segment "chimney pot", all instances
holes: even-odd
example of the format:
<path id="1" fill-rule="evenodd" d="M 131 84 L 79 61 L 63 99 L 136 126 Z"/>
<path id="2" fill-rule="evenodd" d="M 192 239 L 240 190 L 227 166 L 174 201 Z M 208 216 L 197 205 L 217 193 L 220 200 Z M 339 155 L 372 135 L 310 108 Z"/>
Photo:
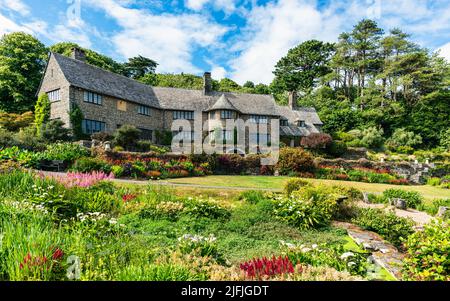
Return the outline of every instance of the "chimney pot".
<path id="1" fill-rule="evenodd" d="M 212 80 L 211 73 L 209 72 L 205 72 L 204 75 L 204 94 L 206 95 L 211 93 L 212 91 Z"/>
<path id="2" fill-rule="evenodd" d="M 79 48 L 75 47 L 71 49 L 73 50 L 72 51 L 71 58 L 77 60 L 84 62 L 86 61 L 86 55 L 85 51 Z"/>

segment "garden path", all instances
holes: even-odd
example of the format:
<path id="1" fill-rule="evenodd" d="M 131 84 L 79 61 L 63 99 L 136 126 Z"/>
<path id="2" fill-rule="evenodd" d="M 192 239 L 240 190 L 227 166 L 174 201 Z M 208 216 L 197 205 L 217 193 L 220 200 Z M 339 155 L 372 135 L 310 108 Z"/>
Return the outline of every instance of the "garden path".
<path id="1" fill-rule="evenodd" d="M 377 265 L 381 266 L 397 279 L 401 279 L 402 261 L 405 255 L 400 252 L 394 246 L 387 242 L 380 236 L 373 232 L 367 231 L 353 224 L 342 222 L 333 222 L 333 225 L 347 230 L 349 236 L 359 245 L 368 251 L 372 253 L 373 260 Z"/>
<path id="2" fill-rule="evenodd" d="M 416 230 L 418 230 L 422 229 L 424 225 L 429 223 L 434 220 L 436 219 L 424 212 L 412 209 L 404 210 L 398 209 L 394 207 L 385 205 L 386 204 L 369 204 L 362 202 L 361 202 L 357 205 L 362 208 L 369 208 L 389 210 L 395 210 L 396 215 L 400 217 L 409 218 L 410 218 L 415 222 L 416 226 Z"/>

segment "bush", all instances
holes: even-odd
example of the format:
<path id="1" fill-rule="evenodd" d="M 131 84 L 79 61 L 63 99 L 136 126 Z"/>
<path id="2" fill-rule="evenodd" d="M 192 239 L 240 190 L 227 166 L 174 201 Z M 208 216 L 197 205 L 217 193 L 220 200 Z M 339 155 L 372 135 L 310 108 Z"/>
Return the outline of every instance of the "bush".
<path id="1" fill-rule="evenodd" d="M 435 216 L 438 212 L 440 207 L 450 207 L 450 199 L 435 199 L 437 200 L 433 200 L 432 204 L 427 206 L 425 205 L 421 206 L 420 210 L 421 209 L 423 209 L 428 213 L 433 216 Z"/>
<path id="2" fill-rule="evenodd" d="M 8 131 L 12 132 L 16 132 L 23 128 L 24 128 L 28 127 L 32 125 L 34 121 L 34 116 L 32 112 L 26 112 L 22 114 L 20 114 L 0 112 L 0 128 L 6 129 Z"/>
<path id="3" fill-rule="evenodd" d="M 387 213 L 382 210 L 374 209 L 360 209 L 357 217 L 352 220 L 352 222 L 367 230 L 375 232 L 379 234 L 385 239 L 389 241 L 398 247 L 402 247 L 402 239 L 406 239 L 410 234 L 414 233 L 414 222 L 409 219 L 399 217 L 393 212 L 389 212 Z"/>
<path id="4" fill-rule="evenodd" d="M 439 186 L 441 183 L 441 179 L 439 178 L 429 178 L 427 181 L 427 185 L 434 186 Z"/>
<path id="5" fill-rule="evenodd" d="M 372 149 L 377 149 L 379 148 L 383 145 L 384 141 L 384 137 L 383 139 L 384 132 L 382 128 L 378 129 L 375 127 L 371 127 L 367 128 L 362 131 L 362 136 L 360 140 L 361 146 L 363 146 Z"/>
<path id="6" fill-rule="evenodd" d="M 245 191 L 240 194 L 238 199 L 241 201 L 243 201 L 247 202 L 251 204 L 257 204 L 261 201 L 266 199 L 265 193 L 261 191 Z"/>
<path id="7" fill-rule="evenodd" d="M 71 131 L 68 128 L 64 127 L 64 122 L 60 120 L 56 119 L 57 120 L 51 120 L 41 126 L 40 130 L 40 134 L 44 140 L 45 140 L 51 143 L 65 141 L 69 141 L 70 139 L 70 135 Z"/>
<path id="8" fill-rule="evenodd" d="M 49 120 L 50 116 L 51 105 L 47 94 L 41 94 L 38 98 L 38 99 L 35 106 L 35 124 L 37 131 L 38 136 L 42 136 L 42 128 L 45 123 Z"/>
<path id="9" fill-rule="evenodd" d="M 337 209 L 337 204 L 335 196 L 328 194 L 321 189 L 325 187 L 305 187 L 295 192 L 290 197 L 277 201 L 274 212 L 274 215 L 285 222 L 302 230 L 321 227 L 328 226 L 334 213 Z"/>
<path id="10" fill-rule="evenodd" d="M 414 134 L 416 133 L 406 131 L 406 130 L 401 128 L 396 130 L 395 131 L 391 137 L 387 140 L 386 144 L 389 150 L 394 151 L 398 150 L 400 147 L 400 150 L 404 149 L 404 147 L 408 147 L 413 148 L 421 144 L 422 144 L 422 137 L 419 135 Z"/>
<path id="11" fill-rule="evenodd" d="M 440 145 L 445 149 L 449 151 L 450 151 L 450 128 L 446 129 L 448 130 L 442 132 L 440 141 Z"/>
<path id="12" fill-rule="evenodd" d="M 423 196 L 419 193 L 414 191 L 407 191 L 399 189 L 389 189 L 385 191 L 382 193 L 386 203 L 391 199 L 397 198 L 406 200 L 407 206 L 409 208 L 417 209 L 415 208 L 417 208 L 422 204 L 424 200 Z"/>
<path id="13" fill-rule="evenodd" d="M 346 153 L 348 149 L 346 144 L 344 142 L 340 141 L 334 141 L 329 145 L 327 146 L 326 151 L 327 154 L 333 157 L 338 158 L 342 156 Z"/>
<path id="14" fill-rule="evenodd" d="M 75 161 L 71 168 L 71 171 L 84 173 L 88 173 L 94 171 L 101 171 L 105 173 L 110 173 L 111 171 L 111 167 L 107 162 L 102 160 L 98 158 L 93 158 L 85 157 L 79 159 Z"/>
<path id="15" fill-rule="evenodd" d="M 215 164 L 218 169 L 219 172 L 223 172 L 227 174 L 240 174 L 244 172 L 246 166 L 245 161 L 245 160 L 242 156 L 235 154 L 231 155 L 222 155 L 217 158 L 217 164 Z"/>
<path id="16" fill-rule="evenodd" d="M 69 143 L 60 143 L 52 144 L 48 145 L 46 149 L 42 154 L 42 158 L 45 160 L 60 160 L 70 162 L 72 162 L 84 156 L 89 155 L 89 151 L 84 147 L 78 144 L 73 143 Z"/>
<path id="17" fill-rule="evenodd" d="M 292 193 L 292 192 L 296 191 L 305 186 L 309 186 L 310 185 L 307 181 L 299 179 L 291 179 L 286 183 L 284 187 L 284 191 L 285 195 L 289 197 Z"/>
<path id="18" fill-rule="evenodd" d="M 413 234 L 409 236 L 405 243 L 407 254 L 404 260 L 403 273 L 404 280 L 423 281 L 450 281 L 450 260 L 449 256 L 450 252 L 450 228 L 448 223 L 442 222 L 433 222 L 424 226 L 424 230 Z"/>
<path id="19" fill-rule="evenodd" d="M 210 201 L 203 200 L 199 199 L 192 199 L 186 201 L 186 208 L 185 213 L 192 216 L 197 217 L 203 217 L 213 219 L 225 219 L 230 216 L 230 212 L 226 209 Z"/>
<path id="20" fill-rule="evenodd" d="M 314 133 L 302 138 L 300 143 L 302 147 L 315 150 L 324 149 L 331 145 L 333 141 L 332 137 L 328 134 L 322 133 Z"/>
<path id="21" fill-rule="evenodd" d="M 111 167 L 111 171 L 114 175 L 116 178 L 120 178 L 122 176 L 124 172 L 124 168 L 123 167 L 118 165 L 115 165 Z"/>
<path id="22" fill-rule="evenodd" d="M 277 167 L 281 174 L 287 175 L 291 172 L 309 172 L 314 171 L 315 168 L 314 163 L 314 159 L 312 155 L 308 152 L 304 151 L 303 149 L 297 148 L 284 148 L 280 150 L 279 162 L 278 160 Z"/>
<path id="23" fill-rule="evenodd" d="M 124 125 L 115 131 L 114 136 L 114 145 L 122 147 L 127 150 L 134 150 L 140 137 L 141 131 L 135 127 L 130 125 Z"/>

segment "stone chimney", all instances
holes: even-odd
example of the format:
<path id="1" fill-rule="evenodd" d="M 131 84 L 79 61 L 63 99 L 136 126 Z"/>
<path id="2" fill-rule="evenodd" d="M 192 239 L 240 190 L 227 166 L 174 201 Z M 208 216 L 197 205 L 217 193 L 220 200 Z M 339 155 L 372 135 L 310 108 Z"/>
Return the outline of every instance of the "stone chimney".
<path id="1" fill-rule="evenodd" d="M 293 91 L 295 92 L 289 92 L 289 106 L 292 110 L 296 110 L 297 108 L 297 92 Z"/>
<path id="2" fill-rule="evenodd" d="M 79 48 L 73 47 L 75 48 L 72 48 L 71 58 L 77 60 L 84 62 L 86 61 L 86 55 L 85 51 Z"/>
<path id="3" fill-rule="evenodd" d="M 203 80 L 204 78 L 204 94 L 207 95 L 211 93 L 212 91 L 212 80 L 211 73 L 209 72 L 205 72 L 204 75 Z"/>

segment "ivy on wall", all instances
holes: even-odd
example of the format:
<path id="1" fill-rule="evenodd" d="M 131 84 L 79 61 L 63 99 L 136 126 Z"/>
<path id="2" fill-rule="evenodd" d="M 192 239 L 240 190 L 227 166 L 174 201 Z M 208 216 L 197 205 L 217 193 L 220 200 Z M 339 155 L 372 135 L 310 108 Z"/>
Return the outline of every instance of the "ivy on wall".
<path id="1" fill-rule="evenodd" d="M 50 117 L 50 102 L 47 94 L 43 94 L 41 95 L 40 95 L 35 106 L 35 124 L 37 131 L 37 135 L 41 137 L 41 129 L 44 124 L 49 121 Z"/>
<path id="2" fill-rule="evenodd" d="M 69 113 L 70 122 L 72 127 L 74 137 L 77 139 L 83 139 L 85 135 L 83 134 L 82 127 L 82 120 L 84 119 L 84 115 L 79 107 L 76 103 L 72 103 L 71 110 Z"/>

